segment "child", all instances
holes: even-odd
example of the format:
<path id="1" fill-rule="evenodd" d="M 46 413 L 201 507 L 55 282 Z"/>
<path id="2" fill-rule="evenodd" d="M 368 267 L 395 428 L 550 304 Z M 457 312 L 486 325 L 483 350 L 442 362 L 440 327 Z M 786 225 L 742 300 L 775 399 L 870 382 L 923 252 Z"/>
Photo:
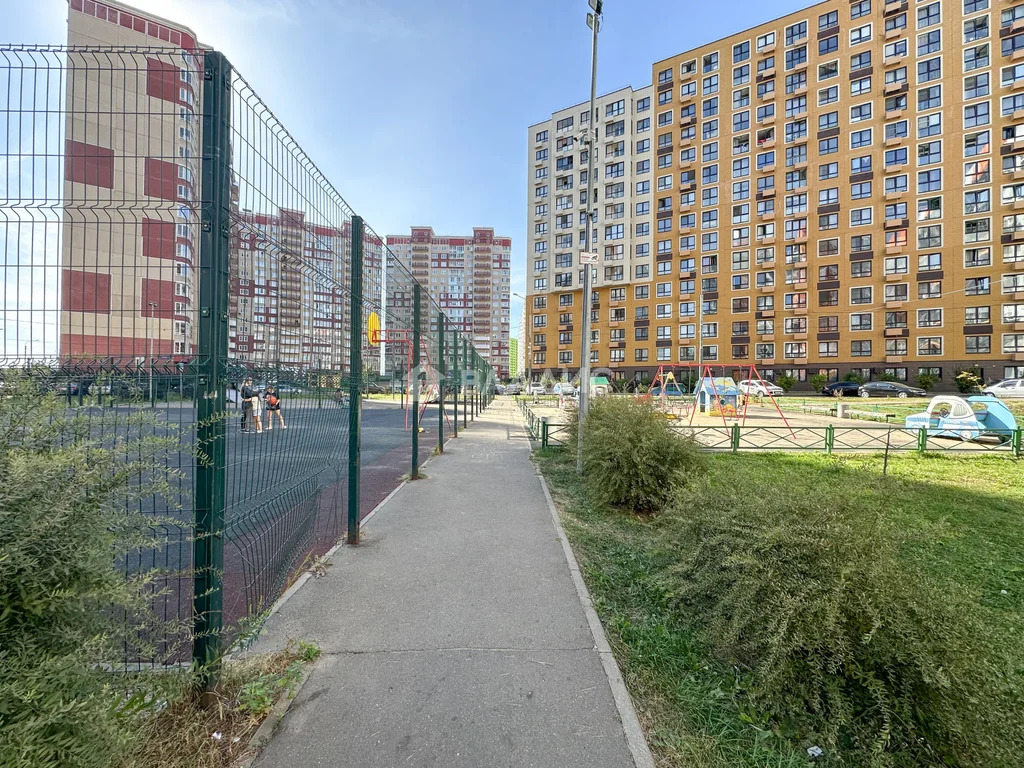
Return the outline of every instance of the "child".
<path id="1" fill-rule="evenodd" d="M 273 386 L 269 386 L 266 391 L 265 395 L 267 416 L 267 431 L 273 430 L 273 417 L 276 412 L 282 430 L 287 428 L 284 422 L 281 410 L 281 402 L 279 397 Z"/>

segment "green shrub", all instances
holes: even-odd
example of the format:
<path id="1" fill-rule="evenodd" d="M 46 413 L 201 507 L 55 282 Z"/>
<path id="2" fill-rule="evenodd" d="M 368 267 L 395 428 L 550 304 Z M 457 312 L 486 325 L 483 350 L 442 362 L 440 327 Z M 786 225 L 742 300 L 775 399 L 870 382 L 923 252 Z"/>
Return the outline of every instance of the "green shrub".
<path id="1" fill-rule="evenodd" d="M 851 382 L 859 384 L 864 384 L 864 378 L 857 372 L 852 371 L 843 376 L 843 381 L 847 382 Z"/>
<path id="2" fill-rule="evenodd" d="M 920 374 L 916 377 L 915 382 L 916 386 L 929 392 L 939 381 L 939 378 L 931 374 Z"/>
<path id="3" fill-rule="evenodd" d="M 584 426 L 583 463 L 587 486 L 597 500 L 609 506 L 641 514 L 658 513 L 670 502 L 679 486 L 706 472 L 706 461 L 693 439 L 679 437 L 672 431 L 663 414 L 650 403 L 638 398 L 607 397 L 594 399 Z"/>
<path id="4" fill-rule="evenodd" d="M 114 764 L 127 739 L 130 718 L 154 699 L 145 693 L 146 682 L 129 682 L 109 669 L 139 642 L 139 622 L 149 626 L 147 593 L 153 586 L 143 577 L 127 579 L 115 565 L 119 554 L 152 546 L 145 533 L 152 520 L 129 511 L 154 493 L 171 499 L 166 454 L 179 448 L 176 436 L 156 437 L 156 417 L 140 413 L 108 417 L 68 410 L 54 394 L 44 394 L 28 380 L 6 376 L 0 406 L 0 560 L 0 748 L 0 764 L 8 768 L 59 766 L 70 768 L 105 768 Z M 102 435 L 150 434 L 135 440 L 111 437 L 103 445 Z M 131 689 L 135 696 L 126 698 L 124 690 Z M 165 422 L 159 431 L 170 432 Z M 153 649 L 137 648 L 148 655 Z"/>
<path id="5" fill-rule="evenodd" d="M 877 381 L 894 382 L 900 381 L 893 373 L 884 372 L 877 376 Z"/>
<path id="6" fill-rule="evenodd" d="M 785 489 L 767 483 L 751 498 L 750 489 L 704 484 L 685 495 L 671 519 L 679 521 L 666 545 L 682 555 L 665 580 L 684 614 L 691 616 L 720 660 L 737 669 L 739 683 L 760 719 L 768 718 L 780 733 L 823 748 L 856 766 L 923 765 L 998 766 L 1017 764 L 1024 742 L 1019 700 L 1007 673 L 991 655 L 974 597 L 935 583 L 899 560 L 899 549 L 908 543 L 905 531 L 893 524 L 887 510 L 856 508 L 826 484 Z"/>
<path id="7" fill-rule="evenodd" d="M 810 384 L 813 391 L 820 392 L 827 383 L 829 378 L 822 374 L 816 374 L 810 377 Z"/>
<path id="8" fill-rule="evenodd" d="M 981 390 L 982 379 L 979 370 L 976 368 L 962 370 L 958 369 L 955 373 L 955 381 L 958 391 L 964 394 L 968 394 L 977 392 Z"/>
<path id="9" fill-rule="evenodd" d="M 793 389 L 796 384 L 796 378 L 784 374 L 777 377 L 775 383 L 787 393 Z"/>

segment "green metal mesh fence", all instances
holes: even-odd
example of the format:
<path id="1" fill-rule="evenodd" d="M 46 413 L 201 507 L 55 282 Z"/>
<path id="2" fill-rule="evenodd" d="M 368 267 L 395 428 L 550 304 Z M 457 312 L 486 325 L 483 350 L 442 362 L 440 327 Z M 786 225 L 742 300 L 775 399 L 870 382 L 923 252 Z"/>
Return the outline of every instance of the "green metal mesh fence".
<path id="1" fill-rule="evenodd" d="M 0 51 L 1 150 L 5 172 L 0 204 L 4 272 L 2 374 L 28 371 L 42 391 L 59 395 L 69 414 L 87 415 L 104 442 L 143 436 L 126 434 L 131 413 L 152 413 L 150 434 L 180 436 L 181 448 L 167 460 L 175 483 L 169 498 L 150 498 L 137 509 L 149 516 L 162 544 L 133 553 L 118 564 L 125 572 L 154 574 L 153 605 L 168 629 L 148 627 L 153 650 L 144 655 L 126 648 L 125 661 L 135 666 L 185 662 L 190 638 L 198 661 L 215 658 L 240 625 L 264 613 L 303 566 L 339 541 L 350 509 L 359 521 L 454 429 L 455 349 L 484 375 L 471 341 L 455 331 L 423 284 L 420 314 L 414 311 L 417 277 L 357 215 L 258 95 L 221 54 L 164 48 L 3 46 Z M 442 390 L 447 413 L 437 413 Z"/>

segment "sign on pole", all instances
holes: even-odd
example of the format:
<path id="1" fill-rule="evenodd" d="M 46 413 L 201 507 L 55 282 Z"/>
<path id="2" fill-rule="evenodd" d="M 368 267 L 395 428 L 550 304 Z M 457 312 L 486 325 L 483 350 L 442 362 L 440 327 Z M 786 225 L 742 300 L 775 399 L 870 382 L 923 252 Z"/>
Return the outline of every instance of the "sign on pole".
<path id="1" fill-rule="evenodd" d="M 598 262 L 598 253 L 596 252 L 580 251 L 580 265 L 596 265 Z"/>

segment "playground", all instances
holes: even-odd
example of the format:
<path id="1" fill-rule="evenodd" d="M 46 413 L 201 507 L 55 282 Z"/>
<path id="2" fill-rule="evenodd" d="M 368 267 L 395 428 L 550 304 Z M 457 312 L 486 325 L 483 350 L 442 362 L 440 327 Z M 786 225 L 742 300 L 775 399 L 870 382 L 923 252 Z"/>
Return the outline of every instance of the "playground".
<path id="1" fill-rule="evenodd" d="M 1021 456 L 1021 424 L 1024 420 L 994 398 L 948 396 L 932 399 L 882 401 L 854 399 L 804 398 L 798 403 L 794 399 L 744 393 L 731 378 L 712 376 L 708 368 L 695 378 L 688 370 L 681 374 L 666 367 L 658 371 L 648 390 L 614 397 L 640 397 L 662 412 L 680 434 L 693 437 L 710 451 L 787 451 L 856 452 L 891 451 L 997 453 Z M 524 407 L 547 433 L 549 445 L 563 444 L 567 423 L 575 416 L 575 402 L 557 398 L 537 401 L 523 397 Z M 946 423 L 950 407 L 972 423 L 966 429 L 959 424 L 955 430 Z M 753 365 L 746 380 L 753 382 L 763 381 Z"/>

